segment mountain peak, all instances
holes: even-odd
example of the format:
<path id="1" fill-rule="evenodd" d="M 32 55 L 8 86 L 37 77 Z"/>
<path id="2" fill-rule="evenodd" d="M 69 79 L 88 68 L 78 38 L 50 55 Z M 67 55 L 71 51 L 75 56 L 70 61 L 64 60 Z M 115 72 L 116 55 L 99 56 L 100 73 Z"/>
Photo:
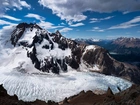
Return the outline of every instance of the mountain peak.
<path id="1" fill-rule="evenodd" d="M 58 29 L 55 33 L 56 34 L 62 36 L 60 32 L 59 31 Z"/>
<path id="2" fill-rule="evenodd" d="M 28 27 L 33 28 L 33 27 L 36 28 L 43 29 L 40 27 L 35 23 L 29 23 L 29 24 L 25 22 L 22 23 L 19 23 L 17 26 L 17 28 L 30 28 Z"/>
<path id="3" fill-rule="evenodd" d="M 134 47 L 140 48 L 140 39 L 139 38 L 129 37 L 130 38 L 125 37 L 121 37 L 116 39 L 113 41 L 113 45 L 114 44 L 121 46 L 125 46 L 127 48 L 136 48 Z"/>
<path id="4" fill-rule="evenodd" d="M 125 66 L 125 64 L 119 62 L 110 57 L 109 53 L 104 49 L 101 47 L 93 45 L 88 46 L 88 45 L 78 43 L 73 40 L 66 38 L 58 31 L 54 33 L 49 33 L 41 28 L 36 24 L 30 23 L 31 24 L 25 23 L 20 23 L 13 31 L 9 42 L 13 45 L 14 45 L 14 48 L 10 50 L 9 49 L 4 49 L 6 53 L 7 50 L 12 54 L 10 55 L 14 54 L 10 52 L 18 53 L 15 62 L 16 65 L 12 66 L 12 61 L 9 65 L 10 67 L 17 68 L 21 70 L 25 70 L 25 72 L 27 72 L 33 69 L 36 70 L 43 72 L 52 73 L 50 72 L 58 74 L 62 72 L 67 72 L 71 70 L 69 68 L 76 70 L 85 71 L 92 71 L 101 73 L 109 75 L 123 76 L 127 75 L 127 73 L 123 74 L 119 74 L 124 70 L 126 71 L 130 69 L 137 71 L 137 68 L 133 67 L 134 66 L 129 67 Z M 131 77 L 133 82 L 135 79 L 130 76 L 130 79 Z M 2 48 L 6 48 L 8 47 L 4 47 Z M 8 45 L 3 45 L 6 46 Z"/>

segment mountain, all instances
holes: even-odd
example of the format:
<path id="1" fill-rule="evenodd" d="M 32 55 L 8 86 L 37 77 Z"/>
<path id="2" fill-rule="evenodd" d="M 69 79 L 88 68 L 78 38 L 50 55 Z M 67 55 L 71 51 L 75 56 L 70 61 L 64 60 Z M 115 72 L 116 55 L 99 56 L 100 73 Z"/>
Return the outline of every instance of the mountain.
<path id="1" fill-rule="evenodd" d="M 87 45 L 97 45 L 103 47 L 104 47 L 108 44 L 112 42 L 114 40 L 102 39 L 96 39 L 90 38 L 88 39 L 78 38 L 74 40 L 78 43 L 83 43 Z"/>
<path id="2" fill-rule="evenodd" d="M 140 39 L 138 38 L 130 37 L 132 38 L 123 37 L 119 37 L 121 38 L 118 38 L 111 43 L 114 44 L 122 46 L 125 46 L 127 48 L 136 48 L 134 47 L 140 48 Z"/>
<path id="3" fill-rule="evenodd" d="M 109 86 L 115 94 L 116 93 L 119 92 L 118 86 L 121 90 L 125 90 L 133 84 L 131 82 L 138 84 L 140 84 L 140 72 L 138 68 L 134 66 L 124 63 L 118 61 L 114 59 L 109 55 L 108 51 L 103 48 L 96 45 L 90 45 L 80 44 L 73 40 L 66 38 L 58 31 L 51 33 L 43 29 L 36 24 L 21 23 L 16 26 L 9 27 L 9 26 L 5 27 L 0 33 L 0 51 L 1 49 L 0 56 L 0 84 L 3 84 L 4 88 L 7 90 L 8 94 L 12 95 L 16 94 L 20 100 L 29 101 L 33 101 L 37 99 L 43 100 L 45 101 L 52 100 L 57 102 L 62 101 L 65 97 L 69 97 L 78 93 L 83 90 L 87 91 L 90 90 L 94 91 L 99 90 L 106 91 Z"/>
<path id="4" fill-rule="evenodd" d="M 132 38 L 134 37 L 128 38 L 124 37 L 120 37 L 120 38 L 109 40 L 99 40 L 98 42 L 90 40 L 91 39 L 75 39 L 76 42 L 80 43 L 84 43 L 88 45 L 97 45 L 102 47 L 106 49 L 110 52 L 111 57 L 112 57 L 119 61 L 124 62 L 125 62 L 136 65 L 136 66 L 140 67 L 140 54 L 139 56 L 140 50 L 140 39 L 138 38 Z"/>
<path id="5" fill-rule="evenodd" d="M 98 45 L 103 47 L 111 52 L 113 52 L 121 54 L 134 54 L 138 55 L 140 51 L 140 40 L 139 38 L 135 38 L 131 37 L 131 38 L 124 37 L 120 37 L 120 38 L 109 40 L 100 40 L 96 41 L 89 39 L 75 39 L 76 42 L 85 43 L 90 45 L 95 44 L 93 45 Z"/>
<path id="6" fill-rule="evenodd" d="M 97 43 L 102 41 L 102 40 L 90 38 L 90 39 L 76 38 L 78 39 L 75 39 L 76 42 L 81 43 L 88 45 L 92 45 L 94 42 Z"/>
<path id="7" fill-rule="evenodd" d="M 67 72 L 69 67 L 70 68 L 82 71 L 86 70 L 87 71 L 94 71 L 102 73 L 108 75 L 114 75 L 126 78 L 136 83 L 140 83 L 139 79 L 136 78 L 140 76 L 139 70 L 135 67 L 119 62 L 112 58 L 110 56 L 107 50 L 106 50 L 101 47 L 94 45 L 87 46 L 84 44 L 79 44 L 76 42 L 67 38 L 63 37 L 59 31 L 56 31 L 56 33 L 50 33 L 44 30 L 40 27 L 38 25 L 34 24 L 20 23 L 22 24 L 17 25 L 16 27 L 11 34 L 10 38 L 11 39 L 7 41 L 5 46 L 11 47 L 9 48 L 15 48 L 19 51 L 13 52 L 17 55 L 14 55 L 17 59 L 14 65 L 12 63 L 13 68 L 18 68 L 18 70 L 27 72 L 26 71 L 29 69 L 35 68 L 40 71 L 46 72 L 50 72 L 58 74 L 61 72 Z M 19 50 L 20 50 L 25 50 L 20 52 Z"/>

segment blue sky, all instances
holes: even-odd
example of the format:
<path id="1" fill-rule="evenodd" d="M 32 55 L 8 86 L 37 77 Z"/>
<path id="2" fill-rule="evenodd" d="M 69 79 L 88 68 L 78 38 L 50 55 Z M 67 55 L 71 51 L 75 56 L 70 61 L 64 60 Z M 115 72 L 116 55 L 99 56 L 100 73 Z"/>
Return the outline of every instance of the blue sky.
<path id="1" fill-rule="evenodd" d="M 51 32 L 56 32 L 54 31 L 59 30 L 62 34 L 63 35 L 69 38 L 85 38 L 106 39 L 112 39 L 120 37 L 139 37 L 140 39 L 140 0 L 1 0 L 0 13 L 0 29 L 5 26 L 10 25 L 17 24 L 23 22 L 32 23 L 36 23 L 47 30 Z"/>

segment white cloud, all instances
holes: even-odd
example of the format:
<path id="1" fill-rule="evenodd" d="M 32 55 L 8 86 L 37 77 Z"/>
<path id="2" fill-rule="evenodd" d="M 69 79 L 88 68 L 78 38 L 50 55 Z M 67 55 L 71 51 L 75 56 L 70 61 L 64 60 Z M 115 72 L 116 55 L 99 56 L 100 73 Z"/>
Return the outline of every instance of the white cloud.
<path id="1" fill-rule="evenodd" d="M 66 24 L 62 22 L 61 25 L 65 25 Z"/>
<path id="2" fill-rule="evenodd" d="M 102 20 L 107 20 L 113 18 L 115 16 L 110 16 L 108 17 L 99 19 Z"/>
<path id="3" fill-rule="evenodd" d="M 89 31 L 100 32 L 104 32 L 105 30 L 106 29 L 102 29 L 98 27 L 93 27 L 92 30 L 87 30 Z"/>
<path id="4" fill-rule="evenodd" d="M 42 21 L 37 24 L 45 29 L 52 29 L 61 28 L 65 26 L 56 26 L 52 23 L 43 21 Z"/>
<path id="5" fill-rule="evenodd" d="M 64 28 L 58 31 L 63 32 L 67 32 L 72 30 L 74 29 L 66 27 Z"/>
<path id="6" fill-rule="evenodd" d="M 124 15 L 130 13 L 129 11 L 124 11 L 123 13 Z"/>
<path id="7" fill-rule="evenodd" d="M 37 24 L 40 24 L 38 25 L 46 29 L 51 29 L 53 26 L 53 24 L 49 22 L 45 22 L 43 21 Z"/>
<path id="8" fill-rule="evenodd" d="M 108 17 L 97 19 L 99 18 L 91 18 L 90 21 L 91 19 L 90 23 L 94 23 L 99 22 L 104 20 L 108 20 L 114 17 L 115 16 L 108 16 Z"/>
<path id="9" fill-rule="evenodd" d="M 93 29 L 97 30 L 101 28 L 98 27 L 94 27 Z"/>
<path id="10" fill-rule="evenodd" d="M 140 16 L 138 16 L 133 19 L 127 22 L 121 23 L 121 24 L 110 27 L 109 29 L 124 29 L 129 28 L 140 25 Z"/>
<path id="11" fill-rule="evenodd" d="M 0 19 L 0 25 L 9 25 L 13 24 L 13 23 L 3 20 Z"/>
<path id="12" fill-rule="evenodd" d="M 68 24 L 72 27 L 76 27 L 83 26 L 85 24 L 83 23 L 77 23 L 75 24 Z"/>
<path id="13" fill-rule="evenodd" d="M 16 11 L 15 7 L 13 10 L 14 11 Z"/>
<path id="14" fill-rule="evenodd" d="M 17 21 L 21 21 L 22 20 L 17 18 L 7 15 L 0 15 L 1 18 L 5 18 L 11 20 Z"/>
<path id="15" fill-rule="evenodd" d="M 39 3 L 45 7 L 52 9 L 53 13 L 54 14 L 55 14 L 63 20 L 66 20 L 67 22 L 71 21 L 72 22 L 79 22 L 86 19 L 88 17 L 84 15 L 83 15 L 80 10 L 78 13 L 77 10 L 75 6 L 76 6 L 74 2 L 76 1 L 72 0 L 70 1 L 64 0 L 59 1 L 53 0 L 39 0 Z"/>
<path id="16" fill-rule="evenodd" d="M 11 24 L 7 26 L 3 26 L 0 30 L 0 35 L 4 34 L 6 36 L 7 33 L 12 32 L 13 32 L 13 27 L 16 27 L 17 24 Z M 6 37 L 5 36 L 5 38 L 6 38 Z"/>
<path id="17" fill-rule="evenodd" d="M 31 7 L 31 5 L 27 4 L 27 2 L 23 0 L 22 1 L 20 0 L 2 0 L 0 1 L 1 3 L 0 10 L 0 14 L 2 14 L 6 12 L 7 10 L 15 8 L 21 10 L 22 10 L 23 7 L 30 9 Z"/>
<path id="18" fill-rule="evenodd" d="M 104 30 L 102 29 L 98 29 L 100 30 L 93 30 L 91 31 L 100 32 L 104 32 Z"/>
<path id="19" fill-rule="evenodd" d="M 17 0 L 20 1 L 21 6 L 25 7 L 30 9 L 32 7 L 24 1 Z"/>
<path id="20" fill-rule="evenodd" d="M 41 21 L 45 20 L 45 18 L 37 14 L 29 13 L 24 17 L 33 18 L 34 18 Z"/>
<path id="21" fill-rule="evenodd" d="M 88 17 L 82 13 L 88 10 L 91 11 L 103 13 L 109 13 L 115 11 L 122 11 L 120 12 L 129 11 L 135 11 L 140 10 L 140 0 L 39 0 L 38 2 L 45 7 L 46 7 L 52 10 L 53 14 L 55 14 L 63 20 L 70 21 L 79 22 L 86 19 Z"/>
<path id="22" fill-rule="evenodd" d="M 138 24 L 122 24 L 114 26 L 113 26 L 108 29 L 124 29 L 129 28 L 140 25 Z"/>

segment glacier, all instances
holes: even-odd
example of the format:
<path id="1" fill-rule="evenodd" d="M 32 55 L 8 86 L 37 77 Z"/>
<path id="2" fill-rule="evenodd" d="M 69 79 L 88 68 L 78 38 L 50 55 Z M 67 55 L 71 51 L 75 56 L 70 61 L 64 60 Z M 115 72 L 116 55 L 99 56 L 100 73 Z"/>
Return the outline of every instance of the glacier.
<path id="1" fill-rule="evenodd" d="M 4 87 L 7 91 L 9 95 L 13 95 L 15 94 L 18 96 L 19 100 L 28 101 L 34 101 L 37 99 L 45 101 L 52 100 L 58 102 L 62 101 L 65 97 L 69 97 L 75 95 L 84 90 L 85 91 L 91 90 L 92 91 L 100 90 L 105 91 L 110 87 L 114 93 L 115 93 L 119 92 L 118 87 L 122 90 L 124 90 L 131 86 L 132 84 L 129 82 L 120 78 L 115 77 L 111 76 L 106 76 L 101 74 L 89 72 L 83 72 L 71 71 L 67 73 L 61 73 L 60 75 L 44 73 L 43 74 L 39 73 L 31 73 L 33 74 L 26 73 L 22 73 L 15 70 L 10 70 L 7 68 L 0 68 L 0 84 L 3 84 Z"/>

